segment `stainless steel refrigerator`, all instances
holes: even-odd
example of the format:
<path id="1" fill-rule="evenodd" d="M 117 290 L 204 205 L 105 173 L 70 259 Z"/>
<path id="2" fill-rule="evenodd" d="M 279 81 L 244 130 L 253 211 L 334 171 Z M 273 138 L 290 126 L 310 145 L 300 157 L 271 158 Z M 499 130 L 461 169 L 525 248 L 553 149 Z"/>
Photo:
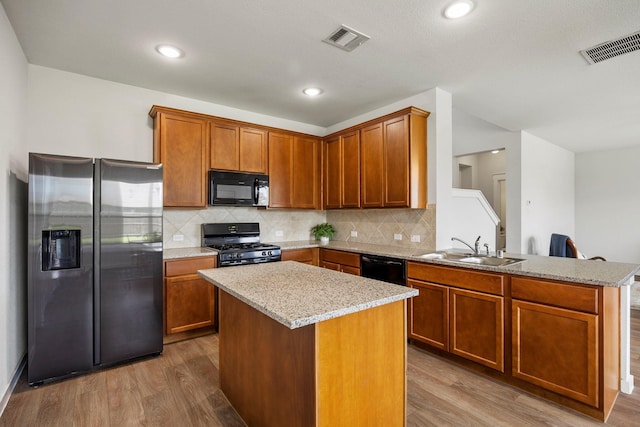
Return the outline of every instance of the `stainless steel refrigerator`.
<path id="1" fill-rule="evenodd" d="M 138 357 L 162 353 L 162 165 L 103 159 L 82 158 L 29 153 L 28 288 L 28 382 L 33 385 Z"/>

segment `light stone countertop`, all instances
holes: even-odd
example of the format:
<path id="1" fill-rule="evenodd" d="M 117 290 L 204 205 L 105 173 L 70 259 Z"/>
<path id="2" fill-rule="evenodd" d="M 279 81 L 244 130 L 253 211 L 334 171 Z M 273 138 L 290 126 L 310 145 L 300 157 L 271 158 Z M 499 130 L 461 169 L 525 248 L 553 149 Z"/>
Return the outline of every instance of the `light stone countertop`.
<path id="1" fill-rule="evenodd" d="M 197 272 L 205 279 L 264 314 L 289 328 L 293 329 L 416 296 L 419 292 L 414 289 L 338 272 L 331 270 L 290 261 L 278 262 L 201 270 Z"/>
<path id="2" fill-rule="evenodd" d="M 633 278 L 640 270 L 640 265 L 607 261 L 589 260 L 505 253 L 505 257 L 522 258 L 527 260 L 522 263 L 501 267 L 473 264 L 467 264 L 437 259 L 426 259 L 416 256 L 423 253 L 434 252 L 424 249 L 386 245 L 380 245 L 339 241 L 331 241 L 323 246 L 319 241 L 292 241 L 290 242 L 273 242 L 284 250 L 317 247 L 340 250 L 364 254 L 387 256 L 399 258 L 407 260 L 453 267 L 487 271 L 547 279 L 602 286 L 609 286 L 618 287 L 633 284 Z"/>
<path id="3" fill-rule="evenodd" d="M 183 258 L 194 257 L 213 256 L 217 256 L 218 252 L 214 250 L 208 248 L 198 247 L 191 247 L 187 248 L 183 248 L 163 249 L 163 260 L 178 259 Z"/>

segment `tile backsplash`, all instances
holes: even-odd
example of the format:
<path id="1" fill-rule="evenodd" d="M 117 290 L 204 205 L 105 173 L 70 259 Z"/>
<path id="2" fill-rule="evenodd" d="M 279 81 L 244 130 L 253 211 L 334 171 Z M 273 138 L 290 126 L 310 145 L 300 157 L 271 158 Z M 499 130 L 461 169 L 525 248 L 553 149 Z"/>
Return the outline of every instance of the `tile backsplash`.
<path id="1" fill-rule="evenodd" d="M 249 207 L 210 207 L 205 210 L 181 210 L 165 209 L 163 217 L 163 241 L 165 249 L 201 246 L 201 223 L 248 222 L 260 222 L 261 241 L 267 242 L 308 240 L 313 238 L 310 232 L 311 227 L 325 221 L 330 222 L 336 229 L 335 240 L 414 247 L 429 250 L 435 249 L 435 205 L 431 205 L 426 209 L 397 209 L 335 210 L 324 211 L 283 209 L 275 210 L 260 209 Z M 411 242 L 411 236 L 419 236 L 421 242 Z M 401 235 L 403 240 L 395 240 L 394 235 Z M 352 231 L 357 232 L 357 237 L 350 236 Z"/>
<path id="2" fill-rule="evenodd" d="M 334 240 L 348 241 L 375 244 L 394 245 L 406 247 L 413 247 L 428 250 L 435 250 L 435 205 L 429 205 L 427 209 L 369 209 L 331 210 L 327 211 L 327 222 L 333 224 L 336 229 Z M 415 243 L 411 241 L 412 236 L 418 236 L 420 241 Z M 352 231 L 357 233 L 356 237 L 351 236 Z M 401 240 L 396 240 L 395 236 L 401 237 Z"/>

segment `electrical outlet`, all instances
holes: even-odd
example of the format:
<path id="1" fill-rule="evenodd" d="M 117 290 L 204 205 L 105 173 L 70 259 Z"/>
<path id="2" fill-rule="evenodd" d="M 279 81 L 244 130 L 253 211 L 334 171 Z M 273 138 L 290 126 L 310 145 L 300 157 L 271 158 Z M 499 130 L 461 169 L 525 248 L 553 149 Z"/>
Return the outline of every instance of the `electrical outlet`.
<path id="1" fill-rule="evenodd" d="M 402 239 L 402 234 L 399 233 L 395 233 L 394 236 L 394 240 L 396 240 L 401 241 Z"/>
<path id="2" fill-rule="evenodd" d="M 420 235 L 411 235 L 411 242 L 420 242 Z"/>
<path id="3" fill-rule="evenodd" d="M 173 237 L 173 241 L 183 241 L 184 239 L 184 235 L 180 234 L 174 234 Z"/>
<path id="4" fill-rule="evenodd" d="M 284 235 L 283 231 L 281 230 L 276 230 L 275 232 L 275 236 L 278 237 L 283 237 Z"/>
<path id="5" fill-rule="evenodd" d="M 351 230 L 350 236 L 352 237 L 356 237 L 358 236 L 358 232 L 354 230 L 352 232 Z"/>

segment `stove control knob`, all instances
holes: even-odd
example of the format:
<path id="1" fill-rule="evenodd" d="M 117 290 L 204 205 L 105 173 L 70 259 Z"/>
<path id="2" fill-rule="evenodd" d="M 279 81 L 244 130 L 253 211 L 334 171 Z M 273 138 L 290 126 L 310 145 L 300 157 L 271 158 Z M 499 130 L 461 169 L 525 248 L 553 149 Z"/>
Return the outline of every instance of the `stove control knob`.
<path id="1" fill-rule="evenodd" d="M 265 251 L 263 251 L 262 254 L 262 256 L 267 256 L 267 252 Z"/>

